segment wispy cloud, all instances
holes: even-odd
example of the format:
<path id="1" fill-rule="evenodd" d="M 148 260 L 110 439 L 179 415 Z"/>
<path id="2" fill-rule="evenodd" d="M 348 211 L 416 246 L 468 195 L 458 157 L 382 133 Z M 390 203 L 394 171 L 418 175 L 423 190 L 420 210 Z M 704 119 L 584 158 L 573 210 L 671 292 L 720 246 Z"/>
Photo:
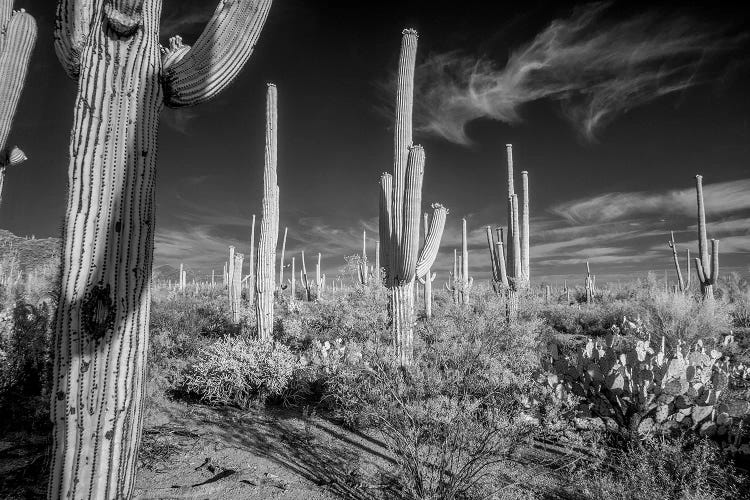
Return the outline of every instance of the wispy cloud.
<path id="1" fill-rule="evenodd" d="M 420 129 L 462 144 L 470 143 L 465 130 L 467 122 L 484 117 L 510 123 L 521 122 L 520 109 L 524 104 L 547 98 L 561 104 L 564 115 L 587 139 L 593 139 L 596 132 L 622 113 L 660 97 L 709 81 L 710 72 L 706 62 L 737 46 L 737 40 L 688 18 L 645 13 L 620 22 L 607 21 L 606 12 L 611 2 L 589 4 L 576 9 L 571 17 L 554 21 L 530 42 L 512 52 L 503 68 L 491 61 L 456 52 L 431 55 L 416 71 L 416 120 Z"/>
<path id="2" fill-rule="evenodd" d="M 588 224 L 615 221 L 638 216 L 651 215 L 658 216 L 679 215 L 684 216 L 697 214 L 697 208 L 695 187 L 658 193 L 650 192 L 625 192 L 607 193 L 588 198 L 575 200 L 560 204 L 552 208 L 552 212 L 571 222 Z M 740 179 L 740 180 L 704 185 L 704 198 L 707 212 L 714 216 L 732 213 L 750 209 L 750 179 Z"/>

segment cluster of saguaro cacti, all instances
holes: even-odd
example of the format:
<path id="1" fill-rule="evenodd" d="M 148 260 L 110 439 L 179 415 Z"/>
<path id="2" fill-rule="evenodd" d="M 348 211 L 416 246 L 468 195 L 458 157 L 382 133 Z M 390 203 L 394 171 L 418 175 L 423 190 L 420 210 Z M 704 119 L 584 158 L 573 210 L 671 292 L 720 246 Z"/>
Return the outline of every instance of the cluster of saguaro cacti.
<path id="1" fill-rule="evenodd" d="M 57 56 L 67 74 L 78 82 L 70 146 L 67 210 L 64 224 L 60 298 L 55 329 L 51 411 L 53 426 L 48 497 L 53 498 L 130 498 L 135 480 L 135 467 L 141 432 L 146 351 L 149 341 L 149 315 L 154 229 L 154 187 L 159 116 L 164 106 L 181 107 L 203 103 L 226 89 L 252 55 L 273 0 L 218 1 L 218 7 L 191 49 L 175 36 L 166 48 L 159 45 L 162 0 L 59 0 L 54 35 Z"/>
<path id="2" fill-rule="evenodd" d="M 268 341 L 272 340 L 274 309 L 275 275 L 276 250 L 278 241 L 279 223 L 279 188 L 277 182 L 277 90 L 275 85 L 269 84 L 267 88 L 265 163 L 264 168 L 264 188 L 261 225 L 258 251 L 255 287 L 257 298 L 255 305 L 259 339 Z"/>
<path id="3" fill-rule="evenodd" d="M 23 10 L 13 11 L 13 0 L 0 0 L 0 203 L 2 198 L 5 173 L 7 168 L 24 162 L 27 158 L 21 149 L 15 146 L 7 147 L 6 143 L 26 77 L 31 53 L 35 44 L 37 36 L 37 27 L 34 18 Z"/>
<path id="4" fill-rule="evenodd" d="M 518 308 L 518 290 L 528 287 L 530 280 L 530 236 L 528 171 L 522 171 L 522 204 L 520 208 L 518 196 L 515 192 L 513 155 L 512 144 L 506 144 L 507 162 L 508 218 L 507 229 L 507 244 L 503 244 L 503 236 L 502 229 L 498 228 L 496 241 L 489 226 L 487 230 L 488 244 L 490 253 L 493 287 L 496 292 L 505 291 L 507 299 L 507 314 L 509 321 L 516 316 Z"/>
<path id="5" fill-rule="evenodd" d="M 558 399 L 565 399 L 568 392 L 584 399 L 576 408 L 578 417 L 600 418 L 607 426 L 621 431 L 633 437 L 645 434 L 668 432 L 681 427 L 695 429 L 706 435 L 725 435 L 732 425 L 750 413 L 750 403 L 742 400 L 729 400 L 725 394 L 732 369 L 729 360 L 722 360 L 722 353 L 713 349 L 708 352 L 700 340 L 694 347 L 679 343 L 672 353 L 668 353 L 663 338 L 660 347 L 654 349 L 648 340 L 638 340 L 634 348 L 619 351 L 613 347 L 615 336 L 609 333 L 603 342 L 591 340 L 574 355 L 567 358 L 561 354 L 556 344 L 549 344 L 547 355 L 541 360 L 544 371 L 537 380 L 553 389 Z"/>
<path id="6" fill-rule="evenodd" d="M 512 144 L 506 144 L 507 160 L 508 217 L 508 225 L 506 267 L 510 287 L 515 291 L 528 286 L 530 278 L 530 262 L 529 258 L 530 244 L 528 171 L 522 171 L 522 204 L 519 209 L 518 196 L 515 192 L 514 181 L 514 165 Z"/>
<path id="7" fill-rule="evenodd" d="M 695 265 L 704 300 L 713 300 L 714 296 L 713 290 L 713 286 L 716 282 L 719 272 L 719 240 L 715 239 L 711 239 L 711 254 L 709 259 L 705 209 L 703 194 L 702 175 L 696 175 L 696 187 L 698 211 L 698 231 L 699 257 L 695 257 Z"/>
<path id="8" fill-rule="evenodd" d="M 596 288 L 596 281 L 595 277 L 591 274 L 589 262 L 586 260 L 586 273 L 584 285 L 585 289 L 586 303 L 593 303 L 595 298 Z"/>
<path id="9" fill-rule="evenodd" d="M 454 249 L 454 264 L 451 282 L 446 284 L 447 290 L 452 293 L 454 303 L 458 304 L 469 305 L 469 294 L 474 282 L 473 277 L 469 277 L 469 260 L 467 230 L 467 222 L 465 218 L 462 219 L 462 248 L 460 258 Z"/>
<path id="10" fill-rule="evenodd" d="M 419 252 L 421 207 L 425 157 L 424 148 L 412 143 L 412 122 L 414 78 L 418 36 L 416 30 L 406 29 L 402 33 L 397 82 L 396 111 L 394 142 L 394 162 L 392 174 L 385 173 L 381 177 L 380 190 L 380 224 L 381 260 L 386 272 L 386 284 L 390 290 L 390 313 L 396 357 L 402 365 L 410 364 L 413 356 L 414 284 L 416 278 L 424 276 L 436 258 L 443 232 L 447 210 L 439 204 L 433 205 L 433 216 L 424 246 Z"/>

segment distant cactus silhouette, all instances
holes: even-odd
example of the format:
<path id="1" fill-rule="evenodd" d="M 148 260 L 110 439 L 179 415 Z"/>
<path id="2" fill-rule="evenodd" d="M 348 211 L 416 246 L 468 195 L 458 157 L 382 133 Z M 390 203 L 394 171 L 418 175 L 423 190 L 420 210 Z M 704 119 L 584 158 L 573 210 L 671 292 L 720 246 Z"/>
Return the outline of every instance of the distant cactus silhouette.
<path id="1" fill-rule="evenodd" d="M 217 95 L 231 83 L 252 54 L 273 0 L 219 1 L 214 14 L 192 48 L 174 36 L 166 48 L 159 45 L 162 0 L 58 0 L 54 47 L 62 67 L 78 84 L 71 138 L 67 207 L 63 233 L 62 282 L 55 332 L 51 411 L 53 426 L 48 498 L 130 498 L 135 480 L 135 467 L 141 431 L 146 352 L 149 341 L 149 313 L 154 231 L 154 190 L 159 118 L 163 106 L 178 107 L 200 104 Z"/>
<path id="2" fill-rule="evenodd" d="M 34 18 L 23 10 L 13 12 L 13 0 L 0 0 L 0 204 L 2 198 L 6 168 L 23 163 L 27 158 L 23 151 L 16 146 L 7 147 L 6 143 L 17 108 L 18 103 L 27 75 L 30 57 L 37 39 L 37 26 Z"/>

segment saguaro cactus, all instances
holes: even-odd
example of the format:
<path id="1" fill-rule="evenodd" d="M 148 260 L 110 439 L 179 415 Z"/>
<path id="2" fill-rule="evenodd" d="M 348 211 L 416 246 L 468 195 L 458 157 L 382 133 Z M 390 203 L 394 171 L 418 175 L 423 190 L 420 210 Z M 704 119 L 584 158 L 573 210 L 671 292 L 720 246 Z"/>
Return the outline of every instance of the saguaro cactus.
<path id="1" fill-rule="evenodd" d="M 53 430 L 48 497 L 53 498 L 129 498 L 134 484 L 137 451 L 141 433 L 143 391 L 148 333 L 154 221 L 154 181 L 159 116 L 163 106 L 180 107 L 204 103 L 227 87 L 246 63 L 255 47 L 273 0 L 220 1 L 214 15 L 192 48 L 173 36 L 167 49 L 158 45 L 162 0 L 59 0 L 55 34 L 55 50 L 66 74 L 79 81 L 70 144 L 67 210 L 64 224 L 60 302 L 56 315 L 51 411 Z"/>
<path id="2" fill-rule="evenodd" d="M 2 199 L 5 172 L 8 167 L 18 165 L 28 159 L 22 150 L 15 146 L 11 147 L 6 146 L 8 136 L 26 78 L 30 56 L 37 38 L 37 27 L 34 18 L 23 10 L 13 12 L 13 0 L 0 0 L 0 204 Z"/>
<path id="3" fill-rule="evenodd" d="M 249 288 L 248 298 L 250 306 L 254 306 L 256 293 L 255 288 L 256 266 L 255 238 L 256 230 L 256 215 L 252 214 L 251 231 L 250 255 L 249 264 L 249 271 L 250 273 L 248 278 Z"/>
<path id="4" fill-rule="evenodd" d="M 696 269 L 704 300 L 714 300 L 713 286 L 718 278 L 719 266 L 719 240 L 711 239 L 711 255 L 709 261 L 705 208 L 703 194 L 702 179 L 702 175 L 695 175 L 698 211 L 698 228 L 699 250 L 699 257 L 695 259 Z"/>
<path id="5" fill-rule="evenodd" d="M 367 265 L 366 242 L 366 230 L 363 231 L 362 253 L 358 263 L 357 268 L 358 280 L 361 286 L 367 286 L 369 282 L 369 274 Z"/>
<path id="6" fill-rule="evenodd" d="M 325 290 L 325 283 L 326 279 L 325 274 L 321 273 L 322 269 L 321 264 L 321 254 L 319 251 L 316 267 L 316 276 L 315 280 L 316 290 L 316 298 L 318 299 L 322 298 Z"/>
<path id="7" fill-rule="evenodd" d="M 461 275 L 461 279 L 460 283 L 461 289 L 461 300 L 464 305 L 469 305 L 469 299 L 470 291 L 473 286 L 473 277 L 469 277 L 469 257 L 467 231 L 467 222 L 464 217 L 462 220 L 462 242 Z"/>
<path id="8" fill-rule="evenodd" d="M 685 292 L 686 289 L 679 261 L 678 253 L 674 236 L 674 232 L 670 230 L 670 240 L 668 244 L 673 254 L 673 261 L 675 266 L 677 277 L 677 284 L 679 292 Z"/>
<path id="9" fill-rule="evenodd" d="M 305 256 L 304 249 L 301 253 L 302 268 L 300 271 L 300 281 L 305 291 L 305 297 L 308 302 L 312 300 L 311 285 L 309 281 L 307 276 Z"/>
<path id="10" fill-rule="evenodd" d="M 386 283 L 390 291 L 393 340 L 396 356 L 402 365 L 408 365 L 412 358 L 414 295 L 413 291 L 415 278 L 424 276 L 435 260 L 443 232 L 447 210 L 440 205 L 433 205 L 433 215 L 428 235 L 420 255 L 419 248 L 419 238 L 422 191 L 425 157 L 423 147 L 412 145 L 412 122 L 414 77 L 418 35 L 415 30 L 408 29 L 403 31 L 399 61 L 396 103 L 396 117 L 394 137 L 394 163 L 393 174 L 385 174 L 381 177 L 380 222 L 381 259 L 385 262 L 387 257 Z M 382 250 L 388 246 L 387 253 Z"/>
<path id="11" fill-rule="evenodd" d="M 279 188 L 277 184 L 277 90 L 275 85 L 269 84 L 267 88 L 265 164 L 264 169 L 264 189 L 261 226 L 258 248 L 258 257 L 255 286 L 257 298 L 256 303 L 256 316 L 259 339 L 268 341 L 272 340 L 274 310 L 275 272 L 276 250 L 278 241 L 279 223 Z"/>
<path id="12" fill-rule="evenodd" d="M 230 310 L 232 315 L 232 320 L 234 324 L 239 324 L 241 317 L 241 303 L 243 278 L 242 273 L 244 258 L 244 254 L 236 252 L 233 257 L 234 264 L 232 265 L 233 271 L 232 280 L 230 284 L 231 294 Z"/>
<path id="13" fill-rule="evenodd" d="M 284 234 L 282 241 L 282 246 L 280 259 L 279 264 L 279 286 L 281 290 L 285 288 L 283 277 L 284 279 L 285 253 L 286 243 L 288 231 L 288 227 L 285 227 Z"/>
<path id="14" fill-rule="evenodd" d="M 496 293 L 500 293 L 502 290 L 506 290 L 509 285 L 506 269 L 505 257 L 503 245 L 503 241 L 502 228 L 496 228 L 497 238 L 496 242 L 490 226 L 486 227 L 487 238 L 491 264 L 492 286 Z"/>

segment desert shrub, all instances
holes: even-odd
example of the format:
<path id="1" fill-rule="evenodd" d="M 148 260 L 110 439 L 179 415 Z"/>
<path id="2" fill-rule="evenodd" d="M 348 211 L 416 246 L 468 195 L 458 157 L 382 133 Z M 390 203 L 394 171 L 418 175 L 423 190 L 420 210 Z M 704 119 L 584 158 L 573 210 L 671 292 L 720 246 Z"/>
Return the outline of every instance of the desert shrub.
<path id="1" fill-rule="evenodd" d="M 707 440 L 690 435 L 676 438 L 655 438 L 631 444 L 624 449 L 609 449 L 605 459 L 582 468 L 573 476 L 577 498 L 600 500 L 620 499 L 625 500 L 649 500 L 653 499 L 680 500 L 690 499 L 695 500 L 732 499 L 749 498 L 750 484 L 746 476 L 742 475 L 722 453 L 716 445 Z"/>
<path id="2" fill-rule="evenodd" d="M 542 308 L 539 313 L 540 317 L 555 330 L 562 333 L 574 335 L 589 335 L 598 336 L 605 335 L 613 325 L 621 324 L 623 317 L 636 318 L 644 314 L 645 310 L 637 303 L 630 301 L 613 300 L 604 304 L 597 303 L 581 306 L 580 308 L 567 305 L 550 305 Z"/>
<path id="3" fill-rule="evenodd" d="M 512 383 L 492 375 L 481 374 L 481 370 L 465 369 L 458 360 L 451 366 L 442 366 L 425 359 L 406 370 L 394 365 L 387 356 L 373 358 L 359 369 L 341 372 L 331 384 L 341 411 L 351 426 L 372 426 L 380 431 L 397 462 L 397 473 L 403 496 L 411 498 L 463 498 L 482 489 L 484 482 L 528 435 L 532 427 L 523 417 Z"/>
<path id="4" fill-rule="evenodd" d="M 206 346 L 198 353 L 196 362 L 185 371 L 180 388 L 187 393 L 199 397 L 202 401 L 212 404 L 224 404 L 248 407 L 253 400 L 264 401 L 267 396 L 280 396 L 291 379 L 296 362 L 295 357 L 285 345 L 238 337 L 225 337 Z"/>
<path id="5" fill-rule="evenodd" d="M 710 301 L 697 301 L 690 296 L 668 292 L 653 292 L 650 300 L 643 302 L 646 310 L 646 319 L 649 325 L 649 330 L 658 338 L 662 336 L 666 337 L 669 345 L 675 345 L 678 340 L 688 343 L 694 343 L 699 340 L 710 340 L 718 341 L 730 331 L 732 322 L 728 306 L 723 302 L 718 300 Z"/>
<path id="6" fill-rule="evenodd" d="M 155 298 L 152 303 L 150 323 L 151 330 L 166 333 L 181 333 L 193 338 L 200 336 L 219 336 L 235 332 L 237 327 L 231 324 L 227 300 L 220 296 L 196 295 L 174 293 L 162 298 Z"/>
<path id="7" fill-rule="evenodd" d="M 49 326 L 51 315 L 49 308 L 44 304 L 39 307 L 19 301 L 11 311 L 6 311 L 1 318 L 2 322 L 0 329 L 0 411 L 8 418 L 4 419 L 4 424 L 22 423 L 27 426 L 34 427 L 46 425 L 48 406 L 48 395 L 51 358 L 50 357 L 51 333 Z"/>

